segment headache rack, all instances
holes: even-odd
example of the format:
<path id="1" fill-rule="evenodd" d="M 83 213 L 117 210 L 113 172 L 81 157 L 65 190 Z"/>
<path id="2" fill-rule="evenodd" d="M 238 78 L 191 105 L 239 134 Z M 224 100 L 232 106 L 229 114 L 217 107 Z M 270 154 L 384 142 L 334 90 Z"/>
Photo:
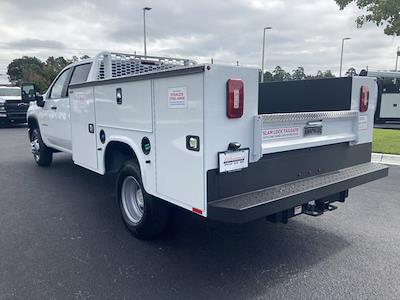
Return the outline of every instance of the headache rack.
<path id="1" fill-rule="evenodd" d="M 108 52 L 102 52 L 95 57 L 94 60 L 95 67 L 93 70 L 95 73 L 93 77 L 96 80 L 100 80 L 116 78 L 125 76 L 138 75 L 151 72 L 163 71 L 171 69 L 190 67 L 197 64 L 195 61 L 186 59 L 150 56 L 145 56 L 133 54 L 127 54 Z"/>

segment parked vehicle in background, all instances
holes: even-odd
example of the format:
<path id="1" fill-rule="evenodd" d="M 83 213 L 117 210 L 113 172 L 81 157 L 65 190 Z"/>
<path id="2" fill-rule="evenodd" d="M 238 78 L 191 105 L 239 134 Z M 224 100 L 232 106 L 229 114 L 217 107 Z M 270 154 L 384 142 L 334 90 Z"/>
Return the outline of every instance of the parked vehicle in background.
<path id="1" fill-rule="evenodd" d="M 170 209 L 174 204 L 201 216 L 227 222 L 242 223 L 264 217 L 273 222 L 286 222 L 290 218 L 303 213 L 314 217 L 335 209 L 333 202 L 344 202 L 350 188 L 387 176 L 388 167 L 371 163 L 371 150 L 373 119 L 377 96 L 376 78 L 360 77 L 284 82 L 259 83 L 259 70 L 254 68 L 208 64 L 200 65 L 190 60 L 104 52 L 91 59 L 69 65 L 59 74 L 43 97 L 36 96 L 34 84 L 22 84 L 24 100 L 37 102 L 30 106 L 28 113 L 29 136 L 35 161 L 40 166 L 50 166 L 54 151 L 71 152 L 74 163 L 99 174 L 118 173 L 116 193 L 123 220 L 128 229 L 140 238 L 150 238 L 162 232 L 168 221 Z"/>
<path id="2" fill-rule="evenodd" d="M 378 78 L 378 93 L 377 106 L 375 114 L 375 123 L 378 124 L 400 124 L 400 72 L 372 71 L 363 71 L 362 74 L 366 76 Z"/>
<path id="3" fill-rule="evenodd" d="M 0 86 L 0 125 L 18 124 L 27 122 L 27 111 L 29 106 L 29 102 L 22 101 L 21 95 L 21 91 L 20 87 L 8 86 Z"/>

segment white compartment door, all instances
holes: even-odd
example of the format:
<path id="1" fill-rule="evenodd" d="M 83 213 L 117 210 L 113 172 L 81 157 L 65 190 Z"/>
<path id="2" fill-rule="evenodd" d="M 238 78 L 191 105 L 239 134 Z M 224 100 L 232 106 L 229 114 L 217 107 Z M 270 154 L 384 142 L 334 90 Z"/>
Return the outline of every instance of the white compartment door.
<path id="1" fill-rule="evenodd" d="M 156 180 L 157 192 L 162 195 L 166 196 L 173 202 L 192 210 L 193 208 L 205 211 L 203 163 L 203 73 L 154 80 L 154 90 L 156 147 Z M 187 149 L 187 136 L 199 137 L 199 151 L 195 151 Z"/>
<path id="2" fill-rule="evenodd" d="M 87 87 L 70 90 L 71 123 L 72 143 L 72 150 L 74 163 L 94 171 L 98 171 L 97 158 L 96 131 L 95 124 L 95 108 L 93 87 Z"/>
<path id="3" fill-rule="evenodd" d="M 385 94 L 382 94 L 381 106 L 380 111 L 380 118 L 400 118 L 400 94 L 398 93 L 389 93 Z"/>

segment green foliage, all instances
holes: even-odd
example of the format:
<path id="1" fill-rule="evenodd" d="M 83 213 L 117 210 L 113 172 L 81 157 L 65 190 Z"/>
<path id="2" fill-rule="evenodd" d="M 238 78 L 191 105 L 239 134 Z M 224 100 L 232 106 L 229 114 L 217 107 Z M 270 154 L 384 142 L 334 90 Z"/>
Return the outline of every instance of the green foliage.
<path id="1" fill-rule="evenodd" d="M 334 0 L 339 6 L 341 10 L 342 10 L 351 3 L 355 3 L 359 9 L 363 9 L 367 12 L 359 16 L 356 18 L 357 27 L 362 27 L 366 22 L 370 22 L 374 23 L 378 26 L 386 25 L 384 33 L 388 35 L 396 36 L 400 35 L 400 0 Z"/>
<path id="2" fill-rule="evenodd" d="M 354 67 L 350 67 L 352 68 L 349 68 L 347 72 L 344 74 L 348 77 L 357 76 L 358 74 L 355 68 Z"/>
<path id="3" fill-rule="evenodd" d="M 272 73 L 273 82 L 274 81 L 286 81 L 291 80 L 291 76 L 290 73 L 286 72 L 284 69 L 279 66 L 278 65 Z"/>
<path id="4" fill-rule="evenodd" d="M 29 57 L 25 56 L 18 59 L 14 59 L 8 66 L 7 73 L 11 82 L 18 85 L 22 82 L 22 80 L 29 82 L 35 82 L 39 88 L 43 88 L 45 84 L 43 68 L 44 64 L 38 58 L 34 57 Z"/>
<path id="5" fill-rule="evenodd" d="M 372 151 L 375 152 L 379 153 L 396 154 L 400 154 L 400 131 L 398 130 L 382 129 L 374 129 L 373 134 L 373 138 Z"/>
<path id="6" fill-rule="evenodd" d="M 323 71 L 325 72 L 319 71 L 318 71 L 316 75 L 309 75 L 305 74 L 305 71 L 303 67 L 298 67 L 297 69 L 293 70 L 291 74 L 285 71 L 282 67 L 278 66 L 277 66 L 272 73 L 268 71 L 264 73 L 264 82 L 271 81 L 280 81 L 297 80 L 312 79 L 331 78 L 336 77 L 332 74 L 331 70 Z"/>
<path id="7" fill-rule="evenodd" d="M 306 75 L 303 67 L 298 67 L 297 69 L 293 70 L 292 75 L 292 80 L 302 80 L 306 78 Z"/>
<path id="8" fill-rule="evenodd" d="M 7 73 L 11 82 L 16 85 L 19 85 L 23 82 L 33 82 L 36 84 L 37 88 L 40 93 L 44 93 L 51 83 L 63 68 L 74 61 L 74 57 L 72 60 L 61 57 L 56 57 L 51 56 L 47 58 L 45 62 L 43 62 L 37 58 L 33 57 L 24 56 L 21 58 L 15 59 L 9 64 L 7 69 Z M 86 55 L 81 57 L 82 59 L 90 58 Z M 77 57 L 75 61 L 79 60 Z"/>
<path id="9" fill-rule="evenodd" d="M 335 76 L 331 71 L 331 70 L 324 71 L 324 72 L 320 70 L 319 70 L 315 76 L 307 76 L 307 79 L 315 79 L 330 78 L 334 78 Z"/>

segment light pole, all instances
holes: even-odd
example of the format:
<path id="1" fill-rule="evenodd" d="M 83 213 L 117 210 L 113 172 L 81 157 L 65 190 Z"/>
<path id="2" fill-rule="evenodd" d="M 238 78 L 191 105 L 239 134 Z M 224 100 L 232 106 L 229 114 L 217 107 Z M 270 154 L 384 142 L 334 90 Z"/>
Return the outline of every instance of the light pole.
<path id="1" fill-rule="evenodd" d="M 152 9 L 151 7 L 144 7 L 143 10 L 143 22 L 144 38 L 144 56 L 147 56 L 146 38 L 146 11 L 148 11 Z"/>
<path id="2" fill-rule="evenodd" d="M 395 70 L 397 73 L 398 66 L 398 62 L 400 54 L 400 47 L 397 48 L 396 59 L 396 63 Z"/>
<path id="3" fill-rule="evenodd" d="M 265 60 L 264 62 L 265 58 L 265 46 L 266 34 L 266 30 L 269 30 L 273 28 L 271 27 L 265 27 L 263 30 L 263 41 L 262 58 L 262 67 L 261 82 L 265 81 L 264 80 L 264 76 Z"/>
<path id="4" fill-rule="evenodd" d="M 346 40 L 350 40 L 351 38 L 346 37 L 348 38 L 343 38 L 342 41 L 341 53 L 340 68 L 340 77 L 342 76 L 342 72 L 343 60 L 344 44 L 345 39 Z"/>

